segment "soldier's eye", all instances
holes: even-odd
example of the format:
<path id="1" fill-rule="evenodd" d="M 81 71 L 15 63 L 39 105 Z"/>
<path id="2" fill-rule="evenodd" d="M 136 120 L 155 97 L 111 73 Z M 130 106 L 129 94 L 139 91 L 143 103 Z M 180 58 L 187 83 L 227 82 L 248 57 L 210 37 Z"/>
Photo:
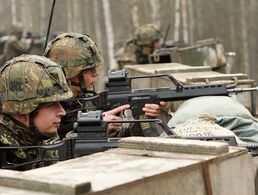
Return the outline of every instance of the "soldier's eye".
<path id="1" fill-rule="evenodd" d="M 49 102 L 51 103 L 46 103 L 42 104 L 42 106 L 47 107 L 54 107 L 58 105 L 60 103 L 56 102 Z"/>

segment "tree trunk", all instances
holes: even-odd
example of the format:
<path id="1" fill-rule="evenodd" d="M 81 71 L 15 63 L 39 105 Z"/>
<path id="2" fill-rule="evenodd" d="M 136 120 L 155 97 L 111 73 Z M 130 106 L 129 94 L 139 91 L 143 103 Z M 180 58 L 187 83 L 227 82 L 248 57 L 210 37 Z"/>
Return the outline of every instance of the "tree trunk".
<path id="1" fill-rule="evenodd" d="M 74 10 L 72 10 L 73 4 L 73 0 L 67 0 L 67 17 L 68 29 L 66 29 L 70 32 L 74 31 L 73 30 L 73 23 L 72 25 L 73 21 L 72 23 L 73 19 L 73 15 L 72 11 Z"/>
<path id="2" fill-rule="evenodd" d="M 189 42 L 192 43 L 193 43 L 194 39 L 195 23 L 195 18 L 193 10 L 193 5 L 192 0 L 187 0 L 188 6 L 187 5 L 188 9 L 189 17 L 188 16 L 189 20 Z"/>
<path id="3" fill-rule="evenodd" d="M 45 0 L 41 0 L 40 3 L 40 11 L 39 9 L 40 13 L 40 33 L 41 35 L 45 35 L 47 30 L 46 28 L 47 24 L 46 26 L 47 23 L 46 22 L 47 20 L 46 13 L 45 9 L 46 11 L 46 5 Z"/>
<path id="4" fill-rule="evenodd" d="M 150 0 L 150 4 L 152 12 L 151 13 L 151 19 L 152 23 L 155 23 L 159 28 L 161 24 L 159 23 L 161 23 L 160 18 L 160 1 L 158 0 Z"/>
<path id="5" fill-rule="evenodd" d="M 109 64 L 110 70 L 113 70 L 117 68 L 116 63 L 114 57 L 114 37 L 113 26 L 111 16 L 110 4 L 109 0 L 102 0 L 103 5 L 104 17 L 106 33 L 107 41 L 108 52 Z"/>
<path id="6" fill-rule="evenodd" d="M 189 43 L 188 27 L 187 16 L 187 9 L 186 0 L 181 0 L 182 12 L 182 18 L 183 34 L 183 40 L 185 43 Z"/>
<path id="7" fill-rule="evenodd" d="M 73 6 L 73 11 L 74 15 L 73 19 L 74 27 L 75 32 L 81 33 L 82 31 L 81 15 L 80 3 L 78 3 L 78 0 L 76 1 L 74 1 Z"/>
<path id="8" fill-rule="evenodd" d="M 99 0 L 95 0 L 91 3 L 93 3 L 93 15 L 95 20 L 94 25 L 94 29 L 93 31 L 91 30 L 92 33 L 94 30 L 94 34 L 96 38 L 96 40 L 94 40 L 97 44 L 100 50 L 103 51 L 104 49 L 104 44 L 103 44 L 105 40 L 102 37 L 103 28 L 101 28 L 102 26 L 100 22 L 101 22 L 100 15 L 100 11 L 99 13 L 100 7 Z M 105 78 L 105 76 L 109 68 L 104 65 L 99 73 L 99 78 Z M 104 89 L 104 83 L 98 80 L 96 83 L 96 90 L 99 91 L 103 91 Z M 90 25 L 87 26 L 90 27 Z M 105 61 L 104 63 L 106 64 Z M 103 55 L 103 52 L 102 53 Z"/>
<path id="9" fill-rule="evenodd" d="M 243 49 L 244 68 L 244 72 L 247 74 L 250 74 L 249 65 L 249 51 L 247 30 L 246 18 L 245 1 L 246 0 L 240 0 L 240 10 L 241 18 L 240 16 L 241 30 L 242 43 Z"/>
<path id="10" fill-rule="evenodd" d="M 202 10 L 202 6 L 203 0 L 198 0 L 194 1 L 195 3 L 196 19 L 197 23 L 196 24 L 196 35 L 197 39 L 201 39 L 203 36 L 203 24 L 202 26 L 203 17 L 204 17 L 201 11 Z"/>
<path id="11" fill-rule="evenodd" d="M 22 23 L 25 29 L 25 30 L 29 30 L 27 29 L 31 30 L 33 29 L 32 16 L 30 7 L 29 7 L 27 2 L 26 0 L 22 0 L 21 3 L 21 7 L 22 19 Z"/>
<path id="12" fill-rule="evenodd" d="M 10 4 L 11 2 L 11 10 L 12 20 L 12 24 L 17 24 L 18 23 L 17 16 L 16 1 L 17 0 L 11 0 Z"/>
<path id="13" fill-rule="evenodd" d="M 176 0 L 175 3 L 175 21 L 174 36 L 174 40 L 177 41 L 180 39 L 179 32 L 180 34 L 180 0 Z"/>
<path id="14" fill-rule="evenodd" d="M 135 31 L 140 25 L 139 19 L 138 6 L 138 0 L 130 0 L 126 2 L 128 5 L 132 21 L 132 33 L 133 35 Z"/>

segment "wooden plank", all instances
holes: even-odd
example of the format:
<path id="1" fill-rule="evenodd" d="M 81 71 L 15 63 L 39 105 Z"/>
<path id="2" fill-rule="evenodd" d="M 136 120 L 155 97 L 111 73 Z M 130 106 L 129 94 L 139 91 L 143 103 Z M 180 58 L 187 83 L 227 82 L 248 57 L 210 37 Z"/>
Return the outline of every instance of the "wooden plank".
<path id="1" fill-rule="evenodd" d="M 144 150 L 148 150 L 164 152 L 172 152 L 196 154 L 217 155 L 219 155 L 224 154 L 228 152 L 228 144 L 221 142 L 212 142 L 214 141 L 209 142 L 197 140 L 177 139 L 170 138 L 148 137 L 127 137 L 129 138 L 124 138 L 119 141 L 119 147 L 122 148 L 137 149 Z"/>

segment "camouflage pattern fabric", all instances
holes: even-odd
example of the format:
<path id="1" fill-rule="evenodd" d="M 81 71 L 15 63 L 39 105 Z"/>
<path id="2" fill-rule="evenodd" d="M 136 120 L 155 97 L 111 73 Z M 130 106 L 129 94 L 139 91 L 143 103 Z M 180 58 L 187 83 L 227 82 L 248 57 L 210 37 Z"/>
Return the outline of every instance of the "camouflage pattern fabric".
<path id="1" fill-rule="evenodd" d="M 16 36 L 13 35 L 12 34 L 6 42 L 4 46 L 4 50 L 2 55 L 1 56 L 1 62 L 3 66 L 3 63 L 12 59 L 13 58 L 22 54 L 25 54 L 29 52 L 31 48 L 31 44 L 28 44 L 20 41 Z"/>
<path id="2" fill-rule="evenodd" d="M 0 118 L 0 142 L 1 146 L 35 146 L 50 143 L 54 143 L 59 140 L 54 139 L 45 141 L 46 137 L 40 133 L 36 127 L 26 127 L 25 125 L 11 117 L 14 114 L 22 115 L 23 114 L 29 114 L 39 107 L 42 103 L 56 102 L 68 99 L 72 97 L 72 92 L 67 83 L 62 69 L 59 65 L 44 57 L 32 55 L 23 55 L 13 59 L 13 60 L 7 62 L 0 70 L 0 109 L 1 113 Z M 21 163 L 39 159 L 38 153 L 34 151 L 30 151 L 23 149 L 9 151 L 7 160 L 14 163 Z M 35 166 L 43 166 L 43 163 L 38 163 L 35 165 L 21 166 L 20 170 L 35 168 Z M 47 157 L 50 157 L 56 155 L 54 150 L 46 153 Z"/>
<path id="3" fill-rule="evenodd" d="M 45 103 L 59 101 L 67 99 L 72 97 L 72 92 L 67 83 L 62 68 L 58 65 L 47 58 L 33 55 L 22 55 L 8 62 L 4 66 L 0 71 L 1 74 L 0 79 L 0 99 L 1 103 L 0 106 L 0 110 L 2 113 L 13 114 L 26 114 L 31 112 L 37 108 L 40 104 Z"/>
<path id="4" fill-rule="evenodd" d="M 136 40 L 129 40 L 125 45 L 122 53 L 121 50 L 119 55 L 117 55 L 116 59 L 119 65 L 122 67 L 126 65 L 137 64 L 148 64 L 149 62 L 148 55 L 142 53 L 142 50 L 140 45 L 138 45 Z"/>
<path id="5" fill-rule="evenodd" d="M 1 65 L 5 64 L 3 63 L 10 60 L 15 57 L 20 56 L 18 55 L 29 53 L 30 49 L 31 51 L 32 44 L 27 44 L 26 42 L 22 42 L 21 39 L 23 32 L 23 28 L 21 25 L 17 24 L 18 25 L 14 25 L 11 27 L 11 31 L 10 35 L 4 45 L 3 55 L 2 53 L 0 56 L 0 65 Z"/>
<path id="6" fill-rule="evenodd" d="M 136 31 L 136 36 L 134 39 L 130 40 L 124 45 L 123 50 L 121 47 L 117 52 L 115 58 L 116 59 L 119 66 L 122 67 L 126 65 L 135 64 L 146 64 L 150 63 L 148 58 L 148 54 L 143 54 L 141 46 L 146 45 L 152 45 L 154 41 L 158 40 L 162 37 L 160 32 L 154 25 L 150 24 L 146 24 L 144 25 L 139 27 Z"/>
<path id="7" fill-rule="evenodd" d="M 65 33 L 58 36 L 49 43 L 44 53 L 45 56 L 56 62 L 61 65 L 64 69 L 66 74 L 66 79 L 70 79 L 76 76 L 80 76 L 81 77 L 80 73 L 84 70 L 97 67 L 103 64 L 103 58 L 100 51 L 97 46 L 87 35 L 83 35 L 78 33 Z M 66 136 L 64 135 L 73 129 L 73 124 L 77 119 L 77 113 L 80 109 L 84 112 L 95 110 L 93 104 L 89 102 L 85 105 L 85 103 L 76 99 L 75 101 L 67 102 L 63 103 L 63 107 L 65 108 L 67 115 L 63 117 L 61 127 L 59 133 L 62 138 Z M 122 133 L 120 129 L 111 135 L 116 135 Z M 84 93 L 74 98 L 81 97 L 85 97 Z M 80 83 L 81 91 L 83 86 L 85 87 L 84 83 Z M 123 127 L 122 131 L 125 129 Z"/>
<path id="8" fill-rule="evenodd" d="M 161 37 L 161 32 L 152 24 L 146 24 L 144 25 L 139 27 L 136 31 L 136 36 L 137 44 L 140 45 L 151 45 L 154 41 L 159 40 L 162 36 Z"/>
<path id="9" fill-rule="evenodd" d="M 0 114 L 0 146 L 34 146 L 41 145 L 42 143 L 39 137 L 35 137 L 31 130 L 30 130 L 20 123 L 7 115 L 3 114 Z M 38 158 L 35 154 L 27 152 L 23 150 L 19 149 L 20 150 L 11 150 L 7 152 L 7 159 L 9 162 L 18 163 L 22 163 L 30 161 L 35 160 Z M 20 168 L 17 169 L 19 170 L 25 170 L 33 168 L 35 168 L 40 165 L 32 164 L 34 165 L 30 165 Z"/>
<path id="10" fill-rule="evenodd" d="M 97 46 L 88 36 L 77 33 L 65 33 L 58 36 L 49 43 L 44 53 L 44 56 L 48 57 L 60 65 L 64 68 L 66 74 L 66 78 L 72 78 L 76 76 L 84 70 L 97 67 L 103 65 L 104 61 L 101 53 Z"/>
<path id="11" fill-rule="evenodd" d="M 118 70 L 119 70 L 123 69 L 125 65 L 135 64 L 137 62 L 134 60 L 135 56 L 134 57 L 135 53 L 134 50 L 131 52 L 125 53 L 125 47 L 122 47 L 118 49 L 115 54 L 115 58 L 117 62 L 118 66 Z"/>

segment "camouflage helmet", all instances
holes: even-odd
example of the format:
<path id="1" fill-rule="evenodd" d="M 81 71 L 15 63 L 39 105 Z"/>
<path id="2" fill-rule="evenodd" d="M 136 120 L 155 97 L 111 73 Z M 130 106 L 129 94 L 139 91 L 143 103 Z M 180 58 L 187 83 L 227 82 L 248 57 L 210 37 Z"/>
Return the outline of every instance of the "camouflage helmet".
<path id="1" fill-rule="evenodd" d="M 16 25 L 12 25 L 11 30 L 11 34 L 17 36 L 19 39 L 22 35 L 24 30 L 21 24 L 14 24 Z"/>
<path id="2" fill-rule="evenodd" d="M 148 45 L 152 44 L 153 41 L 158 40 L 161 38 L 161 33 L 154 25 L 150 24 L 145 24 L 137 29 L 136 34 L 136 39 L 138 44 L 141 45 Z"/>
<path id="3" fill-rule="evenodd" d="M 101 53 L 97 46 L 89 37 L 89 36 L 77 33 L 65 33 L 58 36 L 49 43 L 44 53 L 44 56 L 48 57 L 52 60 L 61 65 L 64 69 L 66 74 L 66 78 L 72 78 L 80 74 L 84 70 L 97 67 L 103 64 L 103 58 Z"/>
<path id="4" fill-rule="evenodd" d="M 118 49 L 115 53 L 115 58 L 119 66 L 119 69 L 122 69 L 124 65 L 133 64 L 135 64 L 136 59 L 135 61 L 134 58 L 135 60 L 135 56 L 133 52 L 128 52 L 124 50 L 128 48 L 126 48 L 122 47 Z"/>
<path id="5" fill-rule="evenodd" d="M 68 99 L 72 97 L 72 92 L 67 83 L 61 66 L 44 57 L 33 55 L 21 55 L 7 62 L 0 70 L 0 112 L 8 114 L 26 114 L 30 113 L 36 109 L 40 104 L 44 103 L 60 101 Z"/>

